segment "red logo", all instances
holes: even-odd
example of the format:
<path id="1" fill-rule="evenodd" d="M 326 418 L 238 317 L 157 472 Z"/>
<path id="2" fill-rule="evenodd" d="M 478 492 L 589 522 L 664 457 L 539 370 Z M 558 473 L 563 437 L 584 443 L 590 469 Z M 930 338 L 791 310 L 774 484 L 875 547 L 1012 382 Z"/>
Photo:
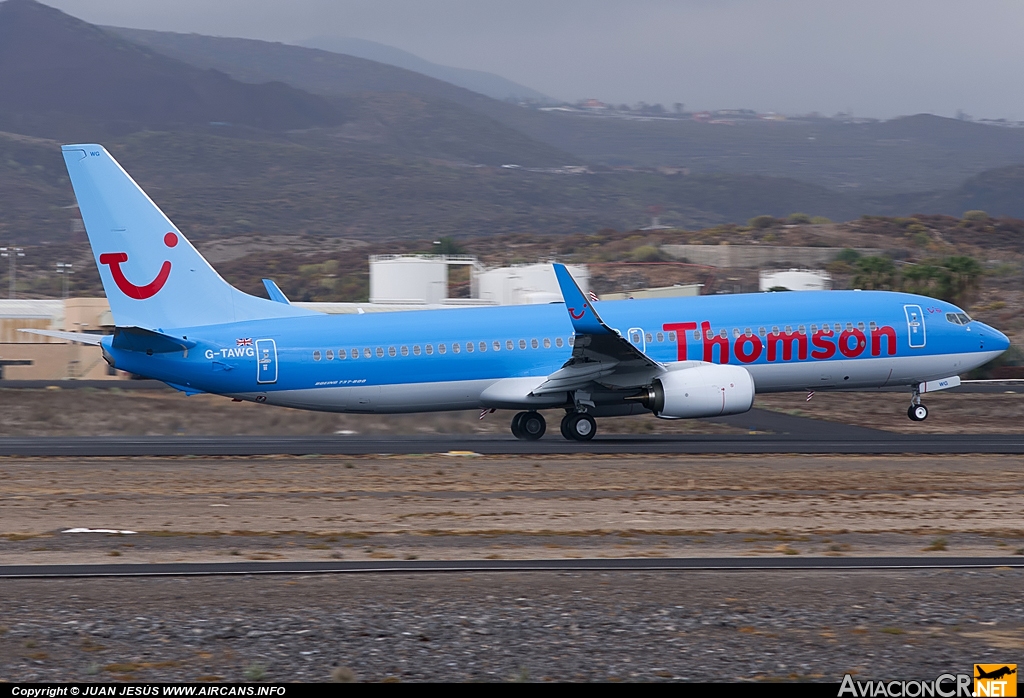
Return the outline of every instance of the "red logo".
<path id="1" fill-rule="evenodd" d="M 578 320 L 584 317 L 585 311 L 587 307 L 587 303 L 584 303 L 583 308 L 577 316 L 574 308 L 568 308 L 569 313 L 573 319 Z"/>
<path id="2" fill-rule="evenodd" d="M 118 288 L 128 297 L 139 300 L 144 300 L 152 297 L 162 289 L 168 278 L 171 270 L 171 261 L 164 261 L 155 279 L 149 283 L 141 286 L 131 283 L 126 277 L 119 265 L 128 261 L 128 254 L 123 252 L 105 253 L 100 255 L 99 262 L 109 266 L 113 278 Z M 172 248 L 178 244 L 178 238 L 176 234 L 168 231 L 163 240 L 167 247 Z"/>

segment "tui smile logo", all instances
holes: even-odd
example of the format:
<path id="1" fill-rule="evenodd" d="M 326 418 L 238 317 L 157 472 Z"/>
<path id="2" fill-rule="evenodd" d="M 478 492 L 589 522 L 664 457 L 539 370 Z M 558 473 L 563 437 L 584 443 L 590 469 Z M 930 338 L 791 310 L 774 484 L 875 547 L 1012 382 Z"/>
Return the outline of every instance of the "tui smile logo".
<path id="1" fill-rule="evenodd" d="M 581 310 L 580 309 L 579 314 L 576 313 L 575 308 L 568 308 L 568 311 L 573 319 L 580 320 L 584 315 L 589 304 L 584 303 Z"/>
<path id="2" fill-rule="evenodd" d="M 108 265 L 112 276 L 118 288 L 128 297 L 138 300 L 144 300 L 152 297 L 162 289 L 169 276 L 172 266 L 170 261 L 164 261 L 156 277 L 150 282 L 144 285 L 136 285 L 129 281 L 120 266 L 123 263 L 128 261 L 128 254 L 124 252 L 104 253 L 100 255 L 99 260 L 100 264 Z M 175 247 L 178 243 L 178 236 L 172 232 L 167 232 L 162 240 L 169 249 Z"/>

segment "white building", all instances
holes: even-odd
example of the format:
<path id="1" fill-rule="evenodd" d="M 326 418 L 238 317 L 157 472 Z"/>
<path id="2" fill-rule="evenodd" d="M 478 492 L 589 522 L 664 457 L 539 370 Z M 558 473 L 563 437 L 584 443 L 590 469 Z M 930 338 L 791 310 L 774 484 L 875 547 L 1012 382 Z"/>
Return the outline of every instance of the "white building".
<path id="1" fill-rule="evenodd" d="M 776 288 L 781 288 L 793 291 L 832 290 L 832 277 L 826 270 L 794 269 L 784 270 L 764 270 L 759 273 L 759 290 L 763 292 Z"/>
<path id="2" fill-rule="evenodd" d="M 483 270 L 475 267 L 472 272 L 471 285 L 471 296 L 487 303 L 497 305 L 517 305 L 559 302 L 563 300 L 551 262 L 538 264 L 520 265 Z M 568 269 L 584 293 L 588 292 L 590 287 L 589 268 L 581 265 L 570 265 Z"/>

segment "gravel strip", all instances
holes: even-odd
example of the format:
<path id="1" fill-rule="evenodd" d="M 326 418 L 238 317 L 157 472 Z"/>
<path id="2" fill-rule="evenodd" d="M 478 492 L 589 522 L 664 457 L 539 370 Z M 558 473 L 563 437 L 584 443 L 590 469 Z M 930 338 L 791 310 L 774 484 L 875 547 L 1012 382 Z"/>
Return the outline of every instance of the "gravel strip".
<path id="1" fill-rule="evenodd" d="M 846 671 L 858 672 L 858 678 L 933 678 L 943 672 L 968 672 L 974 662 L 1016 662 L 1024 645 L 1024 572 L 1015 570 L 902 572 L 576 573 L 389 575 L 215 579 L 22 580 L 5 582 L 0 591 L 0 681 L 214 680 L 317 681 L 351 677 L 365 681 L 656 680 L 798 680 L 839 681 Z"/>

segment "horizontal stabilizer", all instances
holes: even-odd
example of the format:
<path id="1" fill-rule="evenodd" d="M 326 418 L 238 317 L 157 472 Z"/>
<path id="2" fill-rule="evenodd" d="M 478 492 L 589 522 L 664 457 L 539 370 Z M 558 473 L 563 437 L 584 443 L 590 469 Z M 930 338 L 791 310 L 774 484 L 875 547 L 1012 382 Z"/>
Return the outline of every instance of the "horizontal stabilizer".
<path id="1" fill-rule="evenodd" d="M 117 349 L 149 353 L 169 353 L 186 351 L 195 346 L 196 342 L 183 337 L 177 337 L 137 327 L 117 327 L 115 331 L 112 346 Z"/>
<path id="2" fill-rule="evenodd" d="M 290 301 L 289 300 L 272 279 L 263 279 L 262 281 L 268 294 L 270 299 L 276 302 L 282 303 L 290 305 Z"/>
<path id="3" fill-rule="evenodd" d="M 74 332 L 36 329 L 23 328 L 18 330 L 19 332 L 30 333 L 88 345 L 100 345 L 103 335 L 99 335 Z"/>

